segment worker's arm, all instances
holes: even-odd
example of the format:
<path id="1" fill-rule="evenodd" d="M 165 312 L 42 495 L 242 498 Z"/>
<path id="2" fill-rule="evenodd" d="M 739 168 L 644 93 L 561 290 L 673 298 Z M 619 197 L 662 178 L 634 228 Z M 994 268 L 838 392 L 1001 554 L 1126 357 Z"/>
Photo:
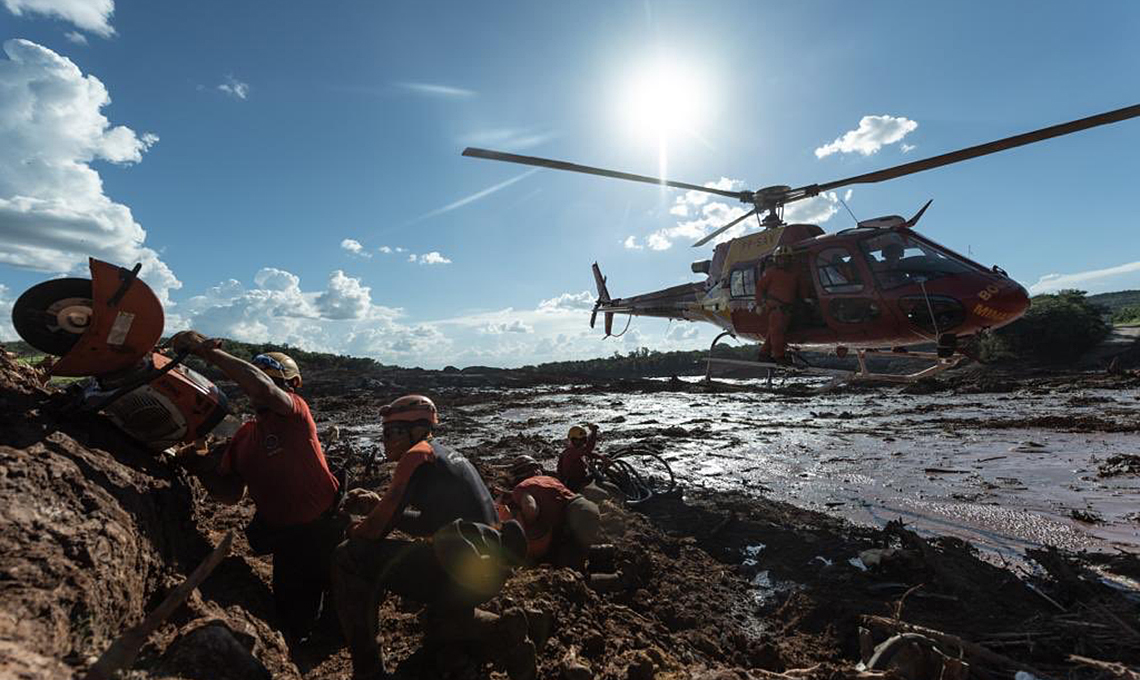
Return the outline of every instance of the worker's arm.
<path id="1" fill-rule="evenodd" d="M 243 390 L 257 408 L 268 409 L 280 415 L 291 415 L 294 410 L 294 403 L 290 394 L 276 385 L 271 378 L 251 363 L 235 357 L 220 349 L 220 341 L 208 339 L 194 331 L 183 331 L 172 338 L 171 343 L 176 350 L 189 349 L 204 360 L 220 369 Z"/>
<path id="2" fill-rule="evenodd" d="M 294 403 L 291 395 L 276 385 L 271 378 L 251 363 L 231 355 L 218 348 L 202 351 L 199 356 L 220 369 L 244 391 L 256 407 L 265 408 L 281 415 L 291 415 L 294 410 Z"/>
<path id="3" fill-rule="evenodd" d="M 376 540 L 382 539 L 395 528 L 399 520 L 403 519 L 402 515 L 407 502 L 407 491 L 413 474 L 420 465 L 430 461 L 430 454 L 409 451 L 401 458 L 388 490 L 365 518 L 353 524 L 348 531 L 349 537 Z"/>
<path id="4" fill-rule="evenodd" d="M 589 430 L 589 434 L 585 448 L 585 455 L 588 456 L 592 455 L 597 441 L 598 431 L 598 426 L 592 423 L 588 423 L 587 426 Z"/>
<path id="5" fill-rule="evenodd" d="M 240 502 L 244 495 L 246 484 L 238 474 L 225 469 L 222 463 L 226 446 L 218 446 L 208 453 L 200 456 L 192 447 L 187 447 L 177 455 L 177 460 L 182 466 L 199 480 L 211 498 L 228 505 L 234 505 Z"/>

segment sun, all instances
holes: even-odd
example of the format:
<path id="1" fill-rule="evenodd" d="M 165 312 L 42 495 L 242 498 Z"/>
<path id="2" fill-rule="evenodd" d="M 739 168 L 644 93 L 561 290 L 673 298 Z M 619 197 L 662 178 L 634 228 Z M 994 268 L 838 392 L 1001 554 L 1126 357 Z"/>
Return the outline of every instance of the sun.
<path id="1" fill-rule="evenodd" d="M 708 104 L 705 80 L 699 77 L 694 68 L 672 60 L 658 58 L 641 64 L 631 69 L 621 89 L 619 110 L 629 134 L 640 142 L 657 146 L 661 174 L 665 172 L 669 146 L 684 138 L 701 139 L 698 130 L 705 120 Z"/>

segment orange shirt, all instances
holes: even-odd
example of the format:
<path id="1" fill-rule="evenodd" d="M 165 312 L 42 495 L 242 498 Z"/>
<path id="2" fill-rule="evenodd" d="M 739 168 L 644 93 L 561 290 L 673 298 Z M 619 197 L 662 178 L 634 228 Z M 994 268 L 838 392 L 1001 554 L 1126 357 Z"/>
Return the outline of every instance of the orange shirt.
<path id="1" fill-rule="evenodd" d="M 775 265 L 767 267 L 756 286 L 756 296 L 757 302 L 762 304 L 766 301 L 773 301 L 781 304 L 790 305 L 805 296 L 805 288 L 802 280 L 797 271 L 793 269 L 783 269 Z"/>
<path id="2" fill-rule="evenodd" d="M 223 455 L 220 470 L 223 474 L 236 473 L 246 484 L 259 512 L 270 526 L 279 527 L 309 523 L 330 508 L 338 489 L 338 482 L 329 469 L 317 435 L 316 427 L 307 404 L 299 395 L 291 394 L 293 409 L 289 415 L 281 415 L 269 410 L 259 412 L 255 420 L 245 423 L 236 433 Z"/>
<path id="3" fill-rule="evenodd" d="M 538 475 L 526 479 L 515 486 L 511 493 L 515 506 L 521 506 L 523 495 L 530 495 L 535 501 L 538 509 L 537 518 L 533 523 L 523 523 L 528 541 L 528 556 L 535 559 L 541 558 L 548 550 L 564 519 L 566 505 L 579 496 L 569 489 L 556 478 L 544 475 Z"/>

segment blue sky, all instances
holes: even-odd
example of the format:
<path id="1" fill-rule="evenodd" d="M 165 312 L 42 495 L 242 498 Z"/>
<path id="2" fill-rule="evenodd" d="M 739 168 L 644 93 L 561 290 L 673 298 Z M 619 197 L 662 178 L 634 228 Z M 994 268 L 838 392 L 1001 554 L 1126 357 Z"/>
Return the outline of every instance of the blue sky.
<path id="1" fill-rule="evenodd" d="M 1061 3 L 748 2 L 442 3 L 116 2 L 112 0 L 0 0 L 0 148 L 0 259 L 0 310 L 5 318 L 18 292 L 45 277 L 81 273 L 85 256 L 145 262 L 146 279 L 168 299 L 168 331 L 192 325 L 207 333 L 365 355 L 401 365 L 512 365 L 610 354 L 640 346 L 664 349 L 704 347 L 714 328 L 636 318 L 624 338 L 607 340 L 587 326 L 592 286 L 589 264 L 598 259 L 616 296 L 691 280 L 688 265 L 711 251 L 688 247 L 693 238 L 732 218 L 740 208 L 642 185 L 460 157 L 470 144 L 653 175 L 664 166 L 671 179 L 744 188 L 829 181 L 1132 104 L 1140 101 L 1140 4 L 1118 1 L 1078 6 Z M 1066 286 L 1095 291 L 1140 288 L 1140 245 L 1131 201 L 1140 172 L 1140 119 L 852 191 L 847 203 L 859 218 L 911 213 L 934 198 L 919 229 L 941 243 L 1003 268 L 1038 293 Z M 830 230 L 852 226 L 847 212 L 826 197 L 795 209 Z"/>

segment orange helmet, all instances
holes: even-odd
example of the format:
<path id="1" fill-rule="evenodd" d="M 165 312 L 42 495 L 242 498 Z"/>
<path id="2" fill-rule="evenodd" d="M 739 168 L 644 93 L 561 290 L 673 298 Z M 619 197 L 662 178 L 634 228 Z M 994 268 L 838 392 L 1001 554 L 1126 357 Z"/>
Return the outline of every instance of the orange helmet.
<path id="1" fill-rule="evenodd" d="M 297 381 L 296 386 L 300 387 L 302 380 L 299 368 L 295 361 L 285 353 L 279 352 L 270 352 L 257 355 L 250 361 L 263 372 L 271 377 L 279 378 L 288 382 L 295 377 Z"/>
<path id="2" fill-rule="evenodd" d="M 391 404 L 381 407 L 380 412 L 384 423 L 395 422 L 413 422 L 423 420 L 429 421 L 433 426 L 439 422 L 437 409 L 431 399 L 421 395 L 407 395 L 396 399 Z"/>
<path id="3" fill-rule="evenodd" d="M 529 455 L 520 455 L 514 459 L 509 470 L 509 474 L 512 484 L 516 484 L 523 480 L 542 472 L 541 466 L 535 458 Z"/>

